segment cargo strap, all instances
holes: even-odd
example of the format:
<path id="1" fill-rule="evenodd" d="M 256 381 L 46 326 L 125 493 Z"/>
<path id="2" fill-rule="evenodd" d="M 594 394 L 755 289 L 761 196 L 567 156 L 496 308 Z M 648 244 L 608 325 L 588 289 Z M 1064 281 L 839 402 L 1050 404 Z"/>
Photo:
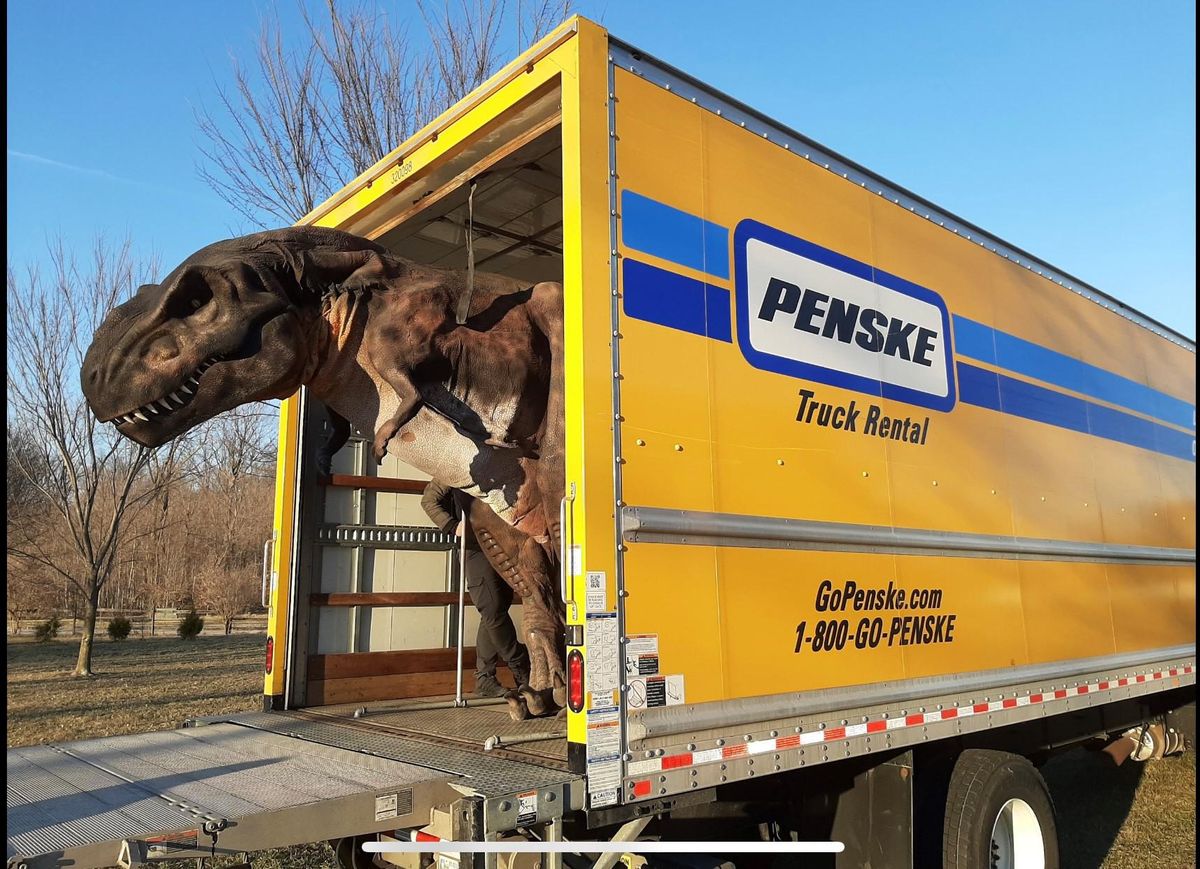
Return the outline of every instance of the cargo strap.
<path id="1" fill-rule="evenodd" d="M 461 325 L 465 324 L 469 311 L 471 298 L 473 293 L 475 262 L 473 243 L 473 199 L 477 180 L 471 179 L 467 204 L 468 208 L 466 243 L 467 259 L 467 282 L 466 287 L 458 302 L 456 313 L 456 324 Z"/>

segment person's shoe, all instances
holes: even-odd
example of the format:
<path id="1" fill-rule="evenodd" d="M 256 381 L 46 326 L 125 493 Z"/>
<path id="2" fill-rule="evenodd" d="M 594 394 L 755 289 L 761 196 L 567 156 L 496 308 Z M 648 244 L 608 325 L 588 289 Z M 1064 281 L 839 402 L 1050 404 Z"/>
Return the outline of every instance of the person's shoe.
<path id="1" fill-rule="evenodd" d="M 486 675 L 477 675 L 475 683 L 475 695 L 482 697 L 498 697 L 503 696 L 507 693 L 507 689 L 496 679 L 494 675 L 488 674 Z"/>

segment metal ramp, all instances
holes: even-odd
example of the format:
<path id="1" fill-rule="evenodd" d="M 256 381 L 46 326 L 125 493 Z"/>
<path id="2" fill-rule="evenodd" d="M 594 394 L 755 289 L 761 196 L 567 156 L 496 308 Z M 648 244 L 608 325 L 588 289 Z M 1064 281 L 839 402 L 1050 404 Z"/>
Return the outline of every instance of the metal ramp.
<path id="1" fill-rule="evenodd" d="M 9 867 L 99 867 L 131 865 L 162 858 L 228 854 L 428 825 L 432 811 L 471 794 L 482 798 L 493 830 L 505 820 L 497 808 L 513 795 L 537 789 L 558 813 L 582 799 L 577 777 L 561 770 L 356 726 L 354 721 L 314 720 L 300 714 L 269 712 L 233 716 L 210 724 L 177 730 L 7 750 L 7 858 Z"/>

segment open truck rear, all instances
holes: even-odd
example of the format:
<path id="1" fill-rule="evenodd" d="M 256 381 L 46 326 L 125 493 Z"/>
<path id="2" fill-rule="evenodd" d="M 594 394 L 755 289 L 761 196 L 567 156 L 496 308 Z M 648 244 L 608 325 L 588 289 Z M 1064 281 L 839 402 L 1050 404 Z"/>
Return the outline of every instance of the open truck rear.
<path id="1" fill-rule="evenodd" d="M 66 781 L 51 813 L 16 790 L 24 827 L 14 833 L 11 777 L 9 855 L 34 867 L 65 853 L 91 866 L 119 846 L 129 862 L 336 838 L 345 866 L 364 839 L 735 837 L 769 828 L 776 837 L 843 840 L 839 866 L 922 866 L 928 848 L 951 866 L 975 866 L 989 848 L 1015 857 L 1032 848 L 1055 866 L 1053 820 L 1029 762 L 1058 748 L 1171 721 L 1195 696 L 1195 346 L 1191 340 L 576 18 L 567 22 L 303 220 L 367 236 L 411 260 L 564 283 L 567 457 L 562 549 L 569 707 L 563 719 L 510 722 L 503 706 L 454 702 L 460 669 L 473 667 L 474 617 L 461 603 L 450 539 L 431 527 L 418 506 L 426 475 L 391 458 L 377 467 L 360 437 L 336 455 L 332 477 L 319 477 L 313 459 L 326 416 L 302 391 L 282 407 L 274 534 L 265 551 L 264 595 L 270 606 L 263 710 L 100 750 L 95 741 L 9 755 L 10 775 Z M 128 808 L 157 798 L 189 821 Z M 88 804 L 89 782 L 110 784 L 119 798 Z"/>

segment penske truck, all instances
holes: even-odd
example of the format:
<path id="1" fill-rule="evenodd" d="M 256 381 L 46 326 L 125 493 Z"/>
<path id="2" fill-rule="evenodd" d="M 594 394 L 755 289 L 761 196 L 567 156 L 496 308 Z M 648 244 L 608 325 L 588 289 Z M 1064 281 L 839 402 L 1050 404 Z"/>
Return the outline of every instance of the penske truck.
<path id="1" fill-rule="evenodd" d="M 463 695 L 477 624 L 453 559 L 455 540 L 432 527 L 418 506 L 427 476 L 389 456 L 381 466 L 356 436 L 323 477 L 314 460 L 328 417 L 303 390 L 281 407 L 274 532 L 264 548 L 263 596 L 270 610 L 262 710 L 191 721 L 179 730 L 9 750 L 9 866 L 124 866 L 330 840 L 341 866 L 429 865 L 430 854 L 368 854 L 364 844 L 440 848 L 437 866 L 766 865 L 711 846 L 712 858 L 636 856 L 651 841 L 837 842 L 836 866 L 1054 867 L 1060 862 L 1054 812 L 1038 766 L 1055 751 L 1089 742 L 1135 760 L 1176 750 L 1195 696 L 1195 343 L 1189 338 L 577 17 L 547 36 L 301 221 L 346 230 L 419 262 L 564 283 L 566 478 L 561 544 L 568 706 L 563 716 L 513 722 L 504 705 Z M 552 854 L 463 853 L 451 843 L 533 843 Z M 572 853 L 571 841 L 624 843 L 625 854 Z"/>

